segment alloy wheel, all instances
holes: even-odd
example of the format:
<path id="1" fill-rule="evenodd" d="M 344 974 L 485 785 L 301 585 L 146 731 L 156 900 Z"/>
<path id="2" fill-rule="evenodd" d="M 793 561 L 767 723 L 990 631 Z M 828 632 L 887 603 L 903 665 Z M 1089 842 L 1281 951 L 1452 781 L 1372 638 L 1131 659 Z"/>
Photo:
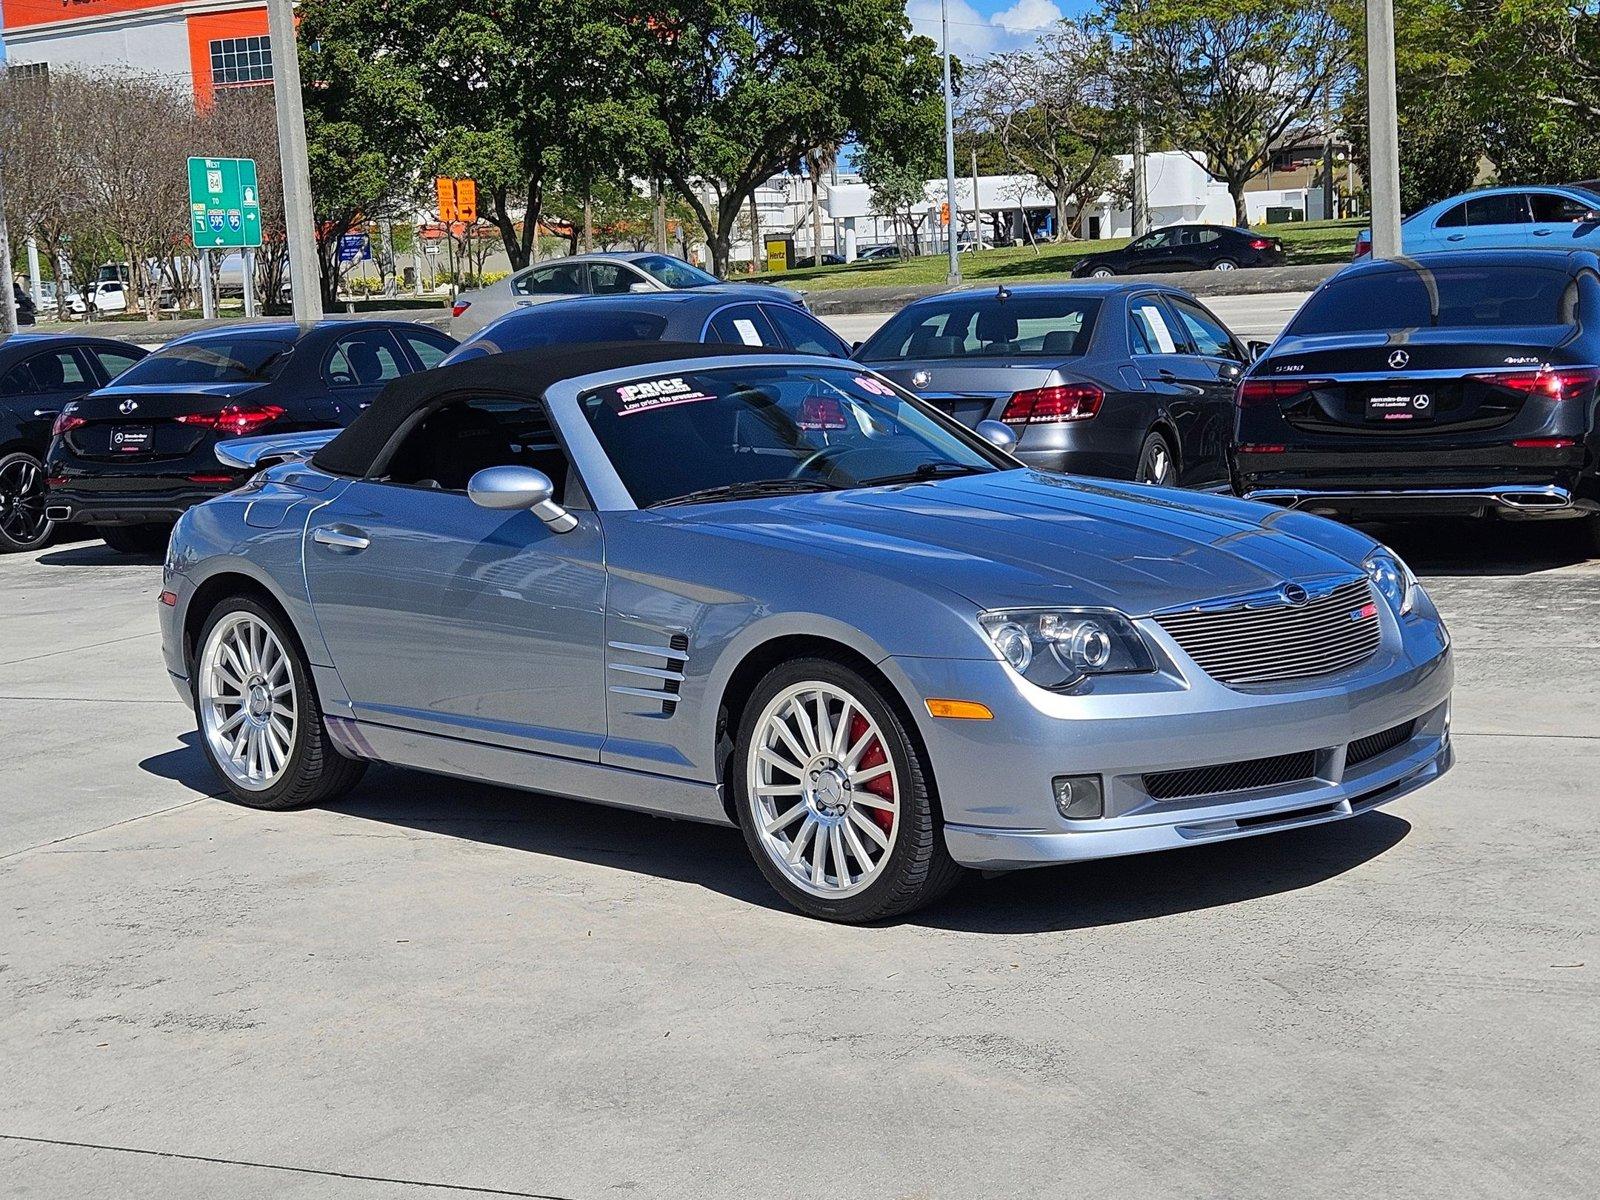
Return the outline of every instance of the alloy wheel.
<path id="1" fill-rule="evenodd" d="M 1213 269 L 1217 271 L 1232 271 L 1236 269 L 1236 265 L 1232 261 L 1224 259 L 1217 262 L 1213 265 Z"/>
<path id="2" fill-rule="evenodd" d="M 1171 456 L 1165 442 L 1157 438 L 1153 443 L 1146 456 L 1141 473 L 1140 482 L 1148 484 L 1165 486 L 1171 482 L 1173 471 Z"/>
<path id="3" fill-rule="evenodd" d="M 17 454 L 0 463 L 0 535 L 15 546 L 27 547 L 42 539 L 53 525 L 45 515 L 45 475 L 39 463 L 27 455 Z"/>
<path id="4" fill-rule="evenodd" d="M 856 698 L 833 684 L 806 681 L 778 692 L 757 720 L 746 766 L 746 791 L 757 838 L 769 858 L 796 886 L 813 895 L 832 899 L 860 892 L 877 878 L 893 851 L 900 826 L 900 780 L 879 724 Z"/>
<path id="5" fill-rule="evenodd" d="M 293 662 L 277 636 L 265 623 L 245 611 L 220 620 L 212 629 L 200 656 L 198 683 L 202 728 L 218 765 L 232 783 L 250 792 L 271 788 L 283 776 L 293 752 L 299 725 Z"/>

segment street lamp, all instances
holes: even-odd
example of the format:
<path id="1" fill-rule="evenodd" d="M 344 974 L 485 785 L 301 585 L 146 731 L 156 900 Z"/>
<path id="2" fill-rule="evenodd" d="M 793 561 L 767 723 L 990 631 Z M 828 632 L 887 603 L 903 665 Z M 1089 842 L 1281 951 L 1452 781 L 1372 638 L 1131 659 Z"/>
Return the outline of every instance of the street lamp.
<path id="1" fill-rule="evenodd" d="M 941 1 L 944 112 L 945 134 L 946 184 L 947 241 L 948 261 L 947 283 L 956 284 L 962 282 L 955 235 L 956 228 L 955 161 L 953 126 L 953 101 L 949 31 L 948 0 Z"/>

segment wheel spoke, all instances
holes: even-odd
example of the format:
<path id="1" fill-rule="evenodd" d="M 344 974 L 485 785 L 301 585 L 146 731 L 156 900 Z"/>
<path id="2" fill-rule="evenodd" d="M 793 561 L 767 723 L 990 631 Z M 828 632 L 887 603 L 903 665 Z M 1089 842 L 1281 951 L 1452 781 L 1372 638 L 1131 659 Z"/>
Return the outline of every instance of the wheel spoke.
<path id="1" fill-rule="evenodd" d="M 887 835 L 872 821 L 868 818 L 857 808 L 851 807 L 848 812 L 848 819 L 882 850 L 886 850 L 890 847 Z"/>
<path id="2" fill-rule="evenodd" d="M 810 756 L 791 731 L 787 721 L 780 718 L 772 723 L 773 730 L 793 756 L 797 768 L 806 762 Z"/>
<path id="3" fill-rule="evenodd" d="M 818 826 L 818 822 L 808 813 L 805 821 L 800 830 L 795 836 L 789 847 L 786 860 L 791 867 L 800 863 L 804 854 L 806 845 Z"/>
<path id="4" fill-rule="evenodd" d="M 841 828 L 846 843 L 862 868 L 864 873 L 870 873 L 875 865 L 867 849 L 862 843 L 853 825 L 846 822 Z"/>
<path id="5" fill-rule="evenodd" d="M 799 762 L 791 762 L 781 757 L 770 747 L 762 747 L 757 754 L 758 760 L 797 779 L 803 774 L 803 768 Z"/>
<path id="6" fill-rule="evenodd" d="M 836 758 L 844 758 L 852 715 L 856 712 L 855 705 L 847 698 L 843 703 L 829 748 L 830 754 Z"/>
<path id="7" fill-rule="evenodd" d="M 246 719 L 247 714 L 244 708 L 240 707 L 234 714 L 218 726 L 218 733 L 225 734 L 230 732 Z"/>
<path id="8" fill-rule="evenodd" d="M 766 823 L 763 830 L 768 834 L 775 834 L 789 825 L 798 817 L 807 811 L 807 804 L 802 801 Z"/>
<path id="9" fill-rule="evenodd" d="M 819 826 L 813 840 L 813 846 L 811 876 L 811 882 L 815 885 L 820 886 L 825 882 L 826 867 L 829 839 L 823 829 Z"/>
<path id="10" fill-rule="evenodd" d="M 851 771 L 849 777 L 853 789 L 861 789 L 865 784 L 890 773 L 891 766 L 887 761 L 858 771 Z"/>
<path id="11" fill-rule="evenodd" d="M 829 842 L 836 878 L 836 885 L 841 888 L 848 887 L 852 881 L 849 873 L 840 826 L 833 826 L 829 832 Z"/>
<path id="12" fill-rule="evenodd" d="M 816 755 L 821 749 L 816 740 L 815 732 L 811 719 L 800 699 L 791 700 L 790 711 L 794 712 L 804 750 L 802 761 Z"/>
<path id="13" fill-rule="evenodd" d="M 847 770 L 855 770 L 866 750 L 876 736 L 875 730 L 869 723 L 866 729 L 857 740 L 843 755 L 843 761 Z"/>
<path id="14" fill-rule="evenodd" d="M 834 740 L 834 735 L 828 710 L 828 700 L 826 694 L 819 691 L 814 696 L 817 711 L 816 722 L 816 744 L 819 751 L 826 752 L 831 750 Z"/>
<path id="15" fill-rule="evenodd" d="M 851 791 L 851 799 L 853 804 L 865 806 L 892 813 L 897 812 L 897 803 L 892 799 L 886 799 L 870 791 L 864 789 Z"/>

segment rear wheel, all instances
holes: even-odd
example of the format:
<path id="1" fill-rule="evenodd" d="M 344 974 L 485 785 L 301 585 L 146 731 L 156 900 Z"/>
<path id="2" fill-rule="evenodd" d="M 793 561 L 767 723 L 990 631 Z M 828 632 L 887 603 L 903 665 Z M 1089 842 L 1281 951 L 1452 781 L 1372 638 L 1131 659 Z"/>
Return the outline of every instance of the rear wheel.
<path id="1" fill-rule="evenodd" d="M 54 523 L 45 517 L 45 472 L 39 460 L 26 452 L 18 451 L 0 456 L 0 552 L 17 552 L 37 549 L 48 543 L 54 531 Z"/>
<path id="2" fill-rule="evenodd" d="M 749 848 L 764 876 L 791 905 L 808 915 L 841 922 L 863 922 L 905 914 L 932 901 L 958 881 L 961 872 L 946 850 L 927 765 L 896 711 L 875 686 L 844 665 L 829 659 L 808 657 L 776 668 L 758 686 L 745 709 L 730 767 L 737 817 Z"/>
<path id="3" fill-rule="evenodd" d="M 110 525 L 99 527 L 97 531 L 109 548 L 119 553 L 133 555 L 158 555 L 165 552 L 172 527 L 162 524 L 141 524 L 137 525 Z"/>
<path id="4" fill-rule="evenodd" d="M 1103 266 L 1096 266 L 1089 272 L 1090 278 L 1105 279 L 1114 277 L 1115 273 L 1111 268 Z"/>
<path id="5" fill-rule="evenodd" d="M 1236 265 L 1232 260 L 1226 259 L 1219 259 L 1213 264 L 1211 269 L 1217 271 L 1232 271 L 1236 269 Z"/>
<path id="6" fill-rule="evenodd" d="M 1142 447 L 1135 474 L 1135 482 L 1162 486 L 1175 486 L 1177 474 L 1171 446 L 1163 435 L 1153 431 L 1147 436 Z"/>
<path id="7" fill-rule="evenodd" d="M 341 756 L 327 734 L 304 654 L 280 618 L 252 598 L 235 596 L 222 600 L 206 619 L 192 673 L 196 716 L 206 756 L 234 800 L 252 807 L 279 810 L 324 803 L 341 795 L 358 783 L 366 764 Z"/>

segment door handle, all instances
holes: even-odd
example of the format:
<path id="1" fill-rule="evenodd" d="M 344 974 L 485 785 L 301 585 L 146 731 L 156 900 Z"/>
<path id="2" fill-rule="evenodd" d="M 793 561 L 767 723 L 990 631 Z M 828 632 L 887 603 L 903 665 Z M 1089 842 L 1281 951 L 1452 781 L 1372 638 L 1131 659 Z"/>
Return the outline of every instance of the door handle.
<path id="1" fill-rule="evenodd" d="M 1165 368 L 1159 368 L 1157 374 L 1159 379 L 1165 382 L 1176 382 L 1179 378 L 1177 374 L 1169 369 Z"/>
<path id="2" fill-rule="evenodd" d="M 315 542 L 336 551 L 353 553 L 365 550 L 370 544 L 370 539 L 359 530 L 347 525 L 330 525 L 319 527 L 313 531 L 312 537 Z"/>
<path id="3" fill-rule="evenodd" d="M 1454 242 L 1464 240 L 1466 235 L 1458 233 L 1454 234 L 1448 235 L 1446 240 Z"/>
<path id="4" fill-rule="evenodd" d="M 45 418 L 53 418 L 59 415 L 59 410 L 35 409 L 32 414 L 35 419 Z"/>
<path id="5" fill-rule="evenodd" d="M 1551 234 L 1552 230 L 1548 229 L 1537 229 L 1533 231 L 1533 236 L 1540 237 L 1546 237 Z"/>

